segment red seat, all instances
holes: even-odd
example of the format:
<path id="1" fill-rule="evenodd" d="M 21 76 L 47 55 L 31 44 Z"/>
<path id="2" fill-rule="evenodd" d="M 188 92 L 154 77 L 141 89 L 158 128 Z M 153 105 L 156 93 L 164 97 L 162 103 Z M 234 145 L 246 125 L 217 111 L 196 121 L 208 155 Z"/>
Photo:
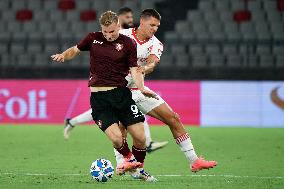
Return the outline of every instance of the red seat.
<path id="1" fill-rule="evenodd" d="M 63 11 L 67 11 L 75 9 L 75 7 L 76 5 L 74 0 L 60 0 L 58 3 L 58 8 Z"/>
<path id="2" fill-rule="evenodd" d="M 18 10 L 16 14 L 16 19 L 21 22 L 29 21 L 32 20 L 33 16 L 33 12 L 32 11 L 27 9 L 22 9 L 24 10 Z"/>
<path id="3" fill-rule="evenodd" d="M 95 11 L 93 10 L 84 10 L 86 11 L 82 11 L 80 14 L 80 20 L 84 22 L 94 21 L 96 20 L 96 16 L 97 16 Z"/>
<path id="4" fill-rule="evenodd" d="M 278 0 L 277 3 L 277 7 L 279 11 L 284 11 L 284 0 Z"/>
<path id="5" fill-rule="evenodd" d="M 251 20 L 251 12 L 247 10 L 241 10 L 234 12 L 234 17 L 233 15 L 234 21 L 239 23 L 241 22 L 245 22 Z"/>

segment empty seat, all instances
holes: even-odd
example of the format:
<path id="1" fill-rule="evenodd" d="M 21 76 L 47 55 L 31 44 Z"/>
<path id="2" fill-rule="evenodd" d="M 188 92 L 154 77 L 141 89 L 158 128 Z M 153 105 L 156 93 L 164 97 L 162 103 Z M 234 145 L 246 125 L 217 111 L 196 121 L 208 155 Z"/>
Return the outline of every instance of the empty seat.
<path id="1" fill-rule="evenodd" d="M 65 12 L 65 11 L 69 11 L 75 9 L 76 5 L 75 1 L 73 0 L 60 0 L 58 3 L 58 9 Z"/>
<path id="2" fill-rule="evenodd" d="M 215 7 L 218 11 L 222 12 L 231 9 L 229 8 L 230 6 L 230 1 L 228 0 L 223 0 L 221 1 L 213 1 L 215 5 Z"/>
<path id="3" fill-rule="evenodd" d="M 70 31 L 69 28 L 69 24 L 71 24 L 67 21 L 63 22 L 56 22 L 55 25 L 55 31 L 57 32 L 64 33 L 68 33 Z"/>
<path id="4" fill-rule="evenodd" d="M 26 1 L 10 1 L 11 5 L 11 9 L 14 10 L 19 11 L 17 10 L 24 9 L 26 8 Z"/>
<path id="5" fill-rule="evenodd" d="M 203 22 L 197 22 L 193 24 L 193 30 L 195 33 L 206 32 L 207 32 L 207 24 Z"/>
<path id="6" fill-rule="evenodd" d="M 15 32 L 13 33 L 12 34 L 12 41 L 16 42 L 20 42 L 24 44 L 24 42 L 26 42 L 27 37 L 27 33 L 23 32 Z"/>
<path id="7" fill-rule="evenodd" d="M 171 47 L 171 52 L 174 54 L 181 54 L 185 53 L 185 46 L 181 44 L 173 44 Z"/>
<path id="8" fill-rule="evenodd" d="M 180 37 L 181 41 L 181 43 L 185 44 L 189 44 L 190 43 L 194 40 L 196 39 L 196 37 L 194 33 L 192 32 L 188 32 L 186 33 L 182 33 Z"/>
<path id="9" fill-rule="evenodd" d="M 208 27 L 209 30 L 212 34 L 218 32 L 222 32 L 223 30 L 223 26 L 221 22 L 212 22 L 214 23 L 209 23 L 209 29 Z"/>
<path id="10" fill-rule="evenodd" d="M 175 57 L 175 61 L 176 59 L 175 63 L 177 67 L 181 68 L 185 68 L 189 66 L 189 56 L 186 54 L 177 54 Z"/>
<path id="11" fill-rule="evenodd" d="M 161 60 L 159 64 L 159 68 L 160 67 L 166 68 L 171 67 L 174 65 L 174 59 L 172 55 L 168 53 L 169 54 L 164 54 L 161 56 Z"/>
<path id="12" fill-rule="evenodd" d="M 284 68 L 284 54 L 280 55 L 277 55 L 276 58 L 276 67 L 283 68 Z"/>
<path id="13" fill-rule="evenodd" d="M 224 67 L 225 63 L 225 57 L 221 54 L 211 54 L 209 57 L 209 65 L 212 67 Z"/>
<path id="14" fill-rule="evenodd" d="M 204 20 L 208 22 L 208 23 L 219 21 L 219 17 L 218 12 L 217 12 L 213 10 L 207 10 L 209 11 L 205 11 L 204 14 Z"/>
<path id="15" fill-rule="evenodd" d="M 271 54 L 271 49 L 269 45 L 257 45 L 256 48 L 256 53 L 259 55 L 267 54 Z"/>
<path id="16" fill-rule="evenodd" d="M 38 32 L 32 31 L 34 32 L 29 32 L 28 34 L 28 38 L 29 42 L 42 42 L 43 36 L 44 35 L 40 32 Z"/>
<path id="17" fill-rule="evenodd" d="M 198 4 L 199 9 L 203 11 L 204 12 L 208 11 L 213 9 L 213 2 L 211 1 L 199 1 L 199 6 Z"/>
<path id="18" fill-rule="evenodd" d="M 54 27 L 53 23 L 49 22 L 40 22 L 39 25 L 39 31 L 43 33 L 50 32 L 54 32 Z"/>
<path id="19" fill-rule="evenodd" d="M 223 11 L 218 14 L 220 14 L 219 17 L 220 15 L 220 20 L 224 23 L 229 23 L 233 21 L 233 13 L 227 10 Z"/>
<path id="20" fill-rule="evenodd" d="M 262 67 L 273 68 L 274 66 L 274 59 L 273 55 L 265 54 L 267 55 L 260 55 L 259 57 L 260 63 L 260 67 Z"/>
<path id="21" fill-rule="evenodd" d="M 189 10 L 187 13 L 187 19 L 190 21 L 194 21 L 192 22 L 196 21 L 199 21 L 203 19 L 203 17 L 202 13 L 197 10 Z"/>
<path id="22" fill-rule="evenodd" d="M 40 43 L 29 43 L 27 46 L 27 52 L 31 54 L 41 53 L 42 51 L 42 47 Z"/>
<path id="23" fill-rule="evenodd" d="M 189 46 L 189 53 L 192 55 L 203 55 L 204 53 L 203 46 L 200 44 L 193 44 Z"/>
<path id="24" fill-rule="evenodd" d="M 240 0 L 232 0 L 234 1 L 230 1 L 231 5 L 231 9 L 234 11 L 240 10 L 244 10 L 245 8 L 245 2 Z"/>
<path id="25" fill-rule="evenodd" d="M 81 12 L 80 15 L 80 20 L 84 22 L 95 21 L 97 16 L 96 11 L 92 10 L 85 10 Z"/>
<path id="26" fill-rule="evenodd" d="M 86 23 L 86 32 L 95 32 L 100 30 L 100 26 L 99 26 L 98 22 L 88 22 L 90 23 Z"/>
<path id="27" fill-rule="evenodd" d="M 8 44 L 6 43 L 0 43 L 0 54 L 8 53 Z"/>
<path id="28" fill-rule="evenodd" d="M 34 11 L 38 11 L 42 10 L 43 6 L 43 1 L 35 0 L 27 0 L 27 8 Z"/>
<path id="29" fill-rule="evenodd" d="M 44 20 L 47 20 L 48 18 L 48 11 L 36 11 L 32 14 L 34 15 L 33 18 L 35 20 L 41 22 Z"/>
<path id="30" fill-rule="evenodd" d="M 22 24 L 23 27 L 23 31 L 25 32 L 29 32 L 27 33 L 32 32 L 39 30 L 38 29 L 37 25 L 38 26 L 35 22 L 26 22 Z"/>
<path id="31" fill-rule="evenodd" d="M 270 25 L 270 29 L 272 33 L 284 32 L 284 26 L 283 22 L 271 22 Z"/>
<path id="32" fill-rule="evenodd" d="M 9 42 L 11 38 L 11 33 L 5 32 L 6 33 L 1 32 L 0 35 L 0 42 L 3 43 Z"/>
<path id="33" fill-rule="evenodd" d="M 10 46 L 10 53 L 13 54 L 19 54 L 24 53 L 25 49 L 24 45 L 21 43 L 12 43 Z"/>
<path id="34" fill-rule="evenodd" d="M 227 55 L 232 54 L 238 54 L 237 47 L 237 45 L 233 44 L 224 44 L 223 47 L 223 54 Z"/>
<path id="35" fill-rule="evenodd" d="M 9 8 L 9 1 L 0 1 L 0 8 L 1 12 L 5 10 L 8 10 Z"/>
<path id="36" fill-rule="evenodd" d="M 71 22 L 71 30 L 76 33 L 77 32 L 87 32 L 86 29 L 86 24 L 81 22 Z"/>
<path id="37" fill-rule="evenodd" d="M 80 1 L 78 4 L 77 2 L 76 9 L 80 11 L 90 9 L 91 4 L 90 1 L 86 0 L 82 0 L 84 1 Z"/>
<path id="38" fill-rule="evenodd" d="M 207 61 L 207 57 L 203 55 L 192 55 L 191 57 L 191 61 L 192 67 L 201 68 L 207 67 L 208 66 Z"/>
<path id="39" fill-rule="evenodd" d="M 55 42 L 53 43 L 58 42 L 58 34 L 56 33 L 44 33 L 43 35 L 43 39 L 45 43 L 50 42 Z"/>
<path id="40" fill-rule="evenodd" d="M 29 66 L 33 64 L 33 55 L 29 54 L 24 53 L 26 54 L 21 54 L 17 55 L 17 66 L 21 67 L 25 67 Z"/>
<path id="41" fill-rule="evenodd" d="M 257 55 L 255 54 L 248 54 L 250 55 L 245 55 L 244 54 L 243 59 L 246 64 L 245 66 L 248 67 L 255 68 L 259 66 L 259 59 Z"/>
<path id="42" fill-rule="evenodd" d="M 106 10 L 108 5 L 108 2 L 104 0 L 94 0 L 92 1 L 91 2 L 91 9 L 98 11 L 99 10 Z M 100 15 L 99 13 L 98 15 Z"/>
<path id="43" fill-rule="evenodd" d="M 56 62 L 53 62 L 50 57 L 50 55 L 43 53 L 39 54 L 35 54 L 34 59 L 34 66 L 37 67 L 44 67 L 51 66 L 51 64 L 60 64 Z"/>
<path id="44" fill-rule="evenodd" d="M 47 54 L 51 54 L 49 55 L 57 53 L 60 51 L 60 48 L 58 44 L 52 43 L 47 43 L 48 44 L 45 44 L 44 48 L 44 52 Z"/>
<path id="45" fill-rule="evenodd" d="M 179 41 L 178 40 L 178 34 L 177 33 L 172 31 L 169 31 L 165 33 L 165 39 L 166 43 L 171 43 Z"/>
<path id="46" fill-rule="evenodd" d="M 70 11 L 65 13 L 66 15 L 66 17 L 67 21 L 74 22 L 75 22 L 80 20 L 80 16 L 78 12 L 76 11 Z"/>
<path id="47" fill-rule="evenodd" d="M 220 49 L 219 45 L 215 44 L 208 44 L 205 46 L 205 50 L 207 54 L 219 54 L 220 53 Z"/>
<path id="48" fill-rule="evenodd" d="M 276 55 L 284 55 L 284 46 L 283 45 L 281 46 L 276 45 L 274 46 L 273 47 L 273 54 Z"/>
<path id="49" fill-rule="evenodd" d="M 240 55 L 236 54 L 229 54 L 231 55 L 227 55 L 227 66 L 230 67 L 241 67 L 242 63 L 242 57 Z"/>
<path id="50" fill-rule="evenodd" d="M 6 24 L 8 24 L 7 27 L 7 31 L 12 32 L 21 32 L 22 28 L 22 24 L 19 22 L 15 21 L 11 21 Z"/>
<path id="51" fill-rule="evenodd" d="M 175 24 L 175 31 L 176 31 L 181 34 L 187 32 L 191 31 L 190 30 L 189 23 L 186 21 L 177 21 Z"/>
<path id="52" fill-rule="evenodd" d="M 24 10 L 18 10 L 16 13 L 16 18 L 19 22 L 23 22 L 30 21 L 33 19 L 33 13 L 32 11 L 27 9 L 22 9 Z"/>
<path id="53" fill-rule="evenodd" d="M 50 20 L 56 23 L 57 22 L 63 22 L 65 20 L 64 13 L 60 11 L 55 11 L 53 10 L 49 12 L 49 20 Z"/>

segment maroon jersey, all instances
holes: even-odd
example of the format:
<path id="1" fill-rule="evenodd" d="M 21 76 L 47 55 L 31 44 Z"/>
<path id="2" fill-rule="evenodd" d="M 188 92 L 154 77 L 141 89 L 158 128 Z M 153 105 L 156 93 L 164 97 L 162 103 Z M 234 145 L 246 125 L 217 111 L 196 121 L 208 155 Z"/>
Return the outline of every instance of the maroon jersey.
<path id="1" fill-rule="evenodd" d="M 80 51 L 90 51 L 90 73 L 89 82 L 88 86 L 96 86 L 98 87 L 103 86 L 120 87 L 124 87 L 128 84 L 125 78 L 128 75 L 130 67 L 137 67 L 137 50 L 136 43 L 130 38 L 121 34 L 119 36 L 116 40 L 111 42 L 107 41 L 101 32 L 97 32 L 93 33 L 89 33 L 83 40 L 81 40 L 77 46 Z"/>

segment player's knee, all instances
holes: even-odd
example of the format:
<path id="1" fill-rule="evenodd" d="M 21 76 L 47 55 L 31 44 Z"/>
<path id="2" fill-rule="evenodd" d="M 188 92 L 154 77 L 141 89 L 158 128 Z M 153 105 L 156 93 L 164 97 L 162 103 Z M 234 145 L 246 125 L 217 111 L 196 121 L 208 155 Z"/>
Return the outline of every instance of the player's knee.
<path id="1" fill-rule="evenodd" d="M 180 118 L 178 114 L 174 112 L 172 112 L 172 114 L 170 116 L 169 120 L 172 126 L 177 125 L 179 125 L 180 121 Z"/>

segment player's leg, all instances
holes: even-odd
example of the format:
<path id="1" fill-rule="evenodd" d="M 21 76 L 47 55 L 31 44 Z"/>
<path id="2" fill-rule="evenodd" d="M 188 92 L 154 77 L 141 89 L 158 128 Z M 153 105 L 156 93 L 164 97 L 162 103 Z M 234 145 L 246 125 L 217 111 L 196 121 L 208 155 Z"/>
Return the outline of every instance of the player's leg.
<path id="1" fill-rule="evenodd" d="M 114 152 L 116 160 L 116 164 L 118 165 L 122 163 L 124 158 L 123 157 L 122 153 L 121 155 L 114 147 Z M 119 126 L 120 129 L 123 137 L 126 141 L 127 135 L 127 131 L 124 126 L 120 123 Z"/>
<path id="2" fill-rule="evenodd" d="M 70 133 L 76 125 L 91 121 L 93 120 L 92 115 L 91 116 L 92 111 L 90 108 L 89 110 L 75 117 L 70 119 L 71 118 L 67 118 L 65 121 L 65 125 L 63 135 L 64 133 L 64 138 L 67 139 L 69 138 L 70 134 Z"/>
<path id="3" fill-rule="evenodd" d="M 119 153 L 123 155 L 124 161 L 118 166 L 119 170 L 117 172 L 118 174 L 122 174 L 126 171 L 132 170 L 132 169 L 136 168 L 142 164 L 134 160 L 134 157 L 131 152 L 125 139 L 124 139 L 120 129 L 118 126 L 119 120 L 114 110 L 112 105 L 113 105 L 116 100 L 120 101 L 120 99 L 113 99 L 113 96 L 118 96 L 120 91 L 118 90 L 114 90 L 102 92 L 92 92 L 90 99 L 92 110 L 92 115 L 93 119 L 99 127 L 108 137 L 112 142 L 114 147 Z M 113 100 L 114 102 L 110 102 Z"/>
<path id="4" fill-rule="evenodd" d="M 168 125 L 172 133 L 172 134 L 180 148 L 183 151 L 191 166 L 191 170 L 194 172 L 204 169 L 212 168 L 217 165 L 217 162 L 213 161 L 207 161 L 197 156 L 193 146 L 189 135 L 184 128 L 184 127 L 177 113 L 176 113 L 172 110 L 168 104 L 164 103 L 163 103 L 149 112 L 147 114 L 159 120 Z"/>
<path id="5" fill-rule="evenodd" d="M 148 107 L 147 104 L 147 99 L 140 91 L 136 90 L 132 90 L 132 97 L 135 102 L 136 103 L 139 110 L 144 114 L 146 114 L 155 107 L 159 105 L 162 102 L 158 101 L 159 104 L 148 104 Z M 144 129 L 146 137 L 147 152 L 152 152 L 161 148 L 167 145 L 168 141 L 153 141 L 151 137 L 151 134 L 149 126 L 147 120 L 145 120 L 144 125 Z"/>
<path id="6" fill-rule="evenodd" d="M 131 93 L 128 88 L 128 90 L 124 91 L 125 101 L 120 104 L 118 104 L 117 109 L 117 115 L 122 124 L 126 128 L 127 128 L 128 133 L 132 136 L 133 140 L 132 152 L 137 162 L 141 163 L 139 170 L 141 169 L 141 172 L 145 174 L 141 175 L 141 179 L 145 180 L 146 181 L 153 182 L 157 180 L 152 176 L 144 171 L 144 160 L 146 156 L 146 152 L 145 135 L 144 130 L 143 123 L 145 120 L 144 116 L 141 111 L 140 112 L 138 108 L 134 101 L 131 97 Z"/>

